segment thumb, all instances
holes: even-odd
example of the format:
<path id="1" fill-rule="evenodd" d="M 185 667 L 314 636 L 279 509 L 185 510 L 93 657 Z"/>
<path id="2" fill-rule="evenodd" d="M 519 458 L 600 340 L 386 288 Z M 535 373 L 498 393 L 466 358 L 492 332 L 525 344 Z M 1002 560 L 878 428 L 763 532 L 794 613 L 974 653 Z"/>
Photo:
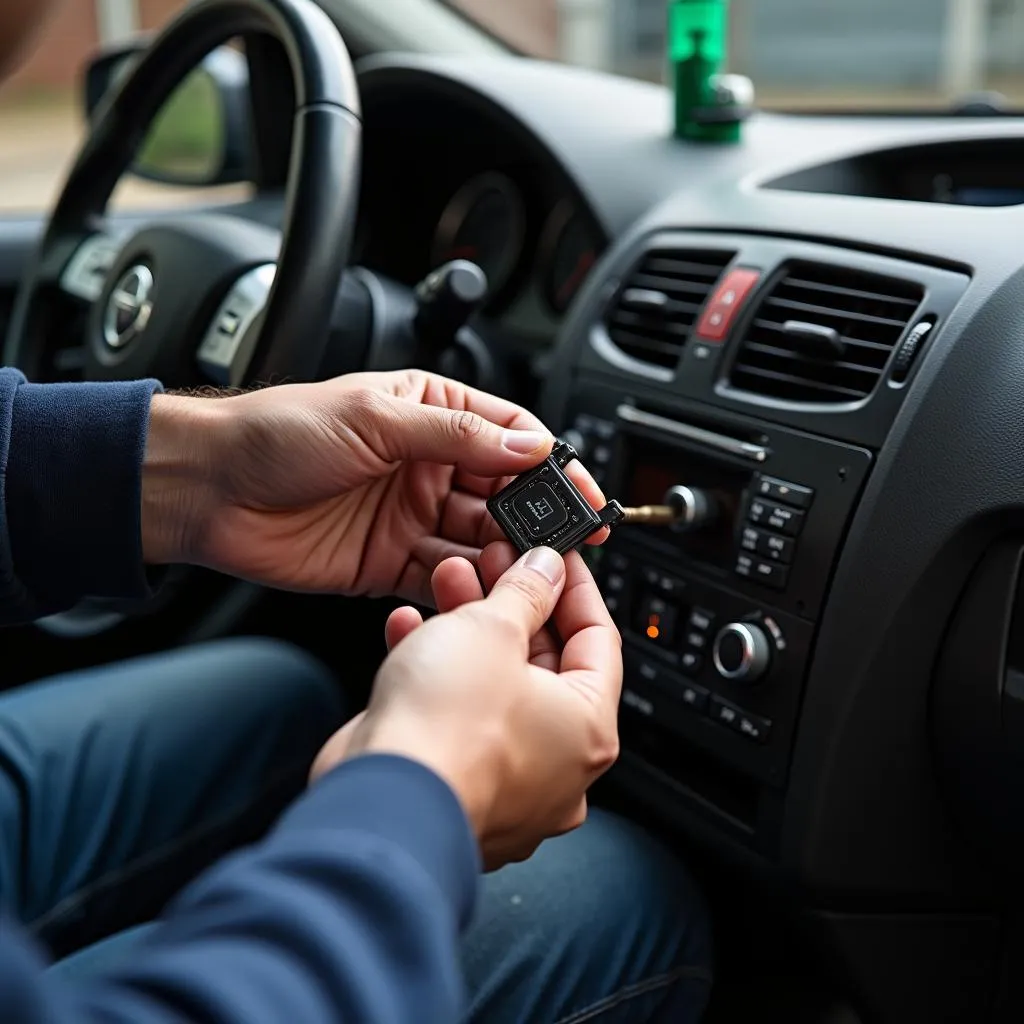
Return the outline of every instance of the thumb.
<path id="1" fill-rule="evenodd" d="M 395 460 L 426 461 L 447 465 L 456 465 L 475 475 L 486 477 L 516 475 L 537 465 L 550 454 L 554 444 L 553 436 L 546 431 L 505 429 L 473 412 L 393 400 L 394 415 L 385 440 Z"/>
<path id="2" fill-rule="evenodd" d="M 566 569 L 563 557 L 551 548 L 538 547 L 525 554 L 497 581 L 484 603 L 485 609 L 515 626 L 526 643 L 536 635 L 550 618 L 564 587 L 566 576 Z"/>

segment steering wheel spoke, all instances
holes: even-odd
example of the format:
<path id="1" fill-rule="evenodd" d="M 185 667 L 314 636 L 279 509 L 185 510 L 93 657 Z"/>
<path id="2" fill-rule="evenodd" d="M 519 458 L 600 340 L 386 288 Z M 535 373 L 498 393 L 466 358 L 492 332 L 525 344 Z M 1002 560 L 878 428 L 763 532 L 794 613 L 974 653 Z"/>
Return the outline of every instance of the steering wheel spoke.
<path id="1" fill-rule="evenodd" d="M 103 293 L 105 282 L 117 259 L 125 240 L 123 236 L 119 237 L 105 233 L 97 233 L 87 237 L 78 247 L 69 259 L 65 259 L 66 254 L 55 251 L 47 262 L 53 265 L 42 267 L 42 272 L 56 279 L 64 293 L 74 298 L 90 303 L 97 301 Z"/>
<path id="2" fill-rule="evenodd" d="M 251 269 L 236 281 L 219 307 L 198 349 L 197 360 L 201 372 L 212 381 L 222 386 L 238 386 L 247 378 L 255 347 L 260 321 L 266 307 L 276 275 L 276 264 L 266 263 Z"/>

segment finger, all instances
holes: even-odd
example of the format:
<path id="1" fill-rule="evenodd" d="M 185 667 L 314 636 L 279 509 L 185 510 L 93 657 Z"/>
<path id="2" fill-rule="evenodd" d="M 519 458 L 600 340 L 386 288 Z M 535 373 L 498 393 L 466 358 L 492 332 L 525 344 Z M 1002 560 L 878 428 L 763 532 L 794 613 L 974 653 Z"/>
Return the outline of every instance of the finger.
<path id="1" fill-rule="evenodd" d="M 578 674 L 580 682 L 590 690 L 606 712 L 616 713 L 619 701 L 622 679 L 622 657 L 620 636 L 591 573 L 577 551 L 565 557 L 566 579 L 564 591 L 554 613 L 555 625 L 564 642 L 561 661 L 561 672 Z"/>
<path id="2" fill-rule="evenodd" d="M 579 460 L 575 460 L 566 467 L 566 474 L 580 491 L 592 508 L 599 511 L 604 508 L 607 503 L 606 496 L 589 471 Z M 591 545 L 601 545 L 610 537 L 610 528 L 604 527 L 586 539 L 586 544 Z"/>
<path id="3" fill-rule="evenodd" d="M 435 598 L 432 588 L 432 575 L 439 565 L 449 558 L 463 558 L 474 564 L 480 555 L 479 549 L 434 537 L 420 538 L 414 543 L 410 558 L 395 586 L 395 594 L 404 600 L 412 601 L 424 607 L 434 607 Z"/>
<path id="4" fill-rule="evenodd" d="M 409 606 L 405 606 L 395 610 L 388 618 L 385 627 L 385 637 L 388 650 L 392 650 L 417 628 L 423 624 L 423 618 L 419 611 Z"/>
<path id="5" fill-rule="evenodd" d="M 456 470 L 453 480 L 453 487 L 461 491 L 486 499 L 494 495 L 515 478 L 511 476 L 479 476 L 461 468 Z"/>
<path id="6" fill-rule="evenodd" d="M 370 401 L 365 423 L 359 426 L 358 433 L 390 462 L 411 460 L 457 466 L 480 476 L 517 475 L 540 463 L 551 451 L 554 440 L 545 430 L 506 428 L 472 411 L 419 404 L 408 400 L 386 396 L 376 396 Z"/>
<path id="7" fill-rule="evenodd" d="M 537 430 L 547 432 L 542 422 L 530 412 L 518 405 L 505 399 L 451 380 L 445 380 L 445 404 L 450 408 L 462 408 L 502 427 L 523 430 Z"/>
<path id="8" fill-rule="evenodd" d="M 517 630 L 526 649 L 536 633 L 540 631 L 552 614 L 564 587 L 566 576 L 565 563 L 561 555 L 549 548 L 539 547 L 529 551 L 498 579 L 484 603 L 488 606 L 489 613 L 503 619 Z"/>
<path id="9" fill-rule="evenodd" d="M 429 578 L 440 564 L 450 558 L 463 558 L 475 565 L 480 555 L 480 547 L 460 543 L 440 537 L 431 536 L 421 538 L 414 543 L 412 552 L 414 560 L 425 569 Z"/>
<path id="10" fill-rule="evenodd" d="M 579 460 L 575 460 L 566 466 L 566 474 L 580 491 L 592 508 L 600 511 L 607 503 L 607 499 L 602 490 L 596 482 L 588 469 Z"/>
<path id="11" fill-rule="evenodd" d="M 485 500 L 480 497 L 458 491 L 451 491 L 445 501 L 439 533 L 442 538 L 472 547 L 482 548 L 491 537 L 493 530 L 497 525 L 487 508 Z"/>
<path id="12" fill-rule="evenodd" d="M 432 579 L 432 588 L 437 609 L 440 613 L 446 613 L 473 601 L 483 600 L 484 592 L 475 566 L 465 558 L 452 558 L 443 562 L 435 569 Z"/>
<path id="13" fill-rule="evenodd" d="M 479 574 L 482 581 L 485 593 L 489 593 L 501 577 L 510 570 L 520 556 L 514 546 L 506 540 L 500 540 L 485 547 L 480 554 L 478 561 Z"/>
<path id="14" fill-rule="evenodd" d="M 489 593 L 497 582 L 514 564 L 517 558 L 516 548 L 506 542 L 499 542 L 490 545 L 482 552 L 479 561 L 479 576 L 485 592 Z M 561 645 L 547 628 L 543 628 L 531 638 L 529 649 L 529 659 L 532 664 L 548 671 L 559 672 L 561 660 Z"/>

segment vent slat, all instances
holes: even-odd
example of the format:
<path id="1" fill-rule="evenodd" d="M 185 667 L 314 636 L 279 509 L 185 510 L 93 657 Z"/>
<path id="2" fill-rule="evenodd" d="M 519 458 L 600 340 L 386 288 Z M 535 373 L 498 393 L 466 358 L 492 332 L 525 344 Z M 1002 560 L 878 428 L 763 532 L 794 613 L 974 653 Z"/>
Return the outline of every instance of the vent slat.
<path id="1" fill-rule="evenodd" d="M 735 252 L 655 250 L 646 254 L 626 279 L 603 319 L 608 337 L 620 351 L 641 362 L 673 370 L 678 364 L 691 332 L 709 296 L 734 256 Z M 637 301 L 630 301 L 630 292 Z"/>
<path id="2" fill-rule="evenodd" d="M 613 342 L 620 348 L 636 353 L 644 353 L 649 356 L 662 357 L 672 357 L 674 363 L 680 350 L 677 343 L 662 340 L 649 336 L 640 335 L 626 331 L 615 331 L 609 335 Z M 649 361 L 660 362 L 660 359 L 653 359 Z"/>
<path id="3" fill-rule="evenodd" d="M 820 366 L 824 369 L 855 372 L 877 377 L 881 374 L 883 367 L 875 367 L 843 361 L 815 360 L 810 360 L 800 351 L 783 349 L 762 343 L 747 341 L 746 352 L 760 354 L 774 358 L 791 361 L 797 363 L 807 363 Z"/>
<path id="4" fill-rule="evenodd" d="M 830 284 L 816 282 L 790 277 L 785 282 L 787 288 L 796 288 L 823 293 L 846 296 L 858 299 L 896 304 L 915 308 L 919 303 L 919 299 L 884 294 Z"/>
<path id="5" fill-rule="evenodd" d="M 631 287 L 663 291 L 671 296 L 677 294 L 699 296 L 702 300 L 708 293 L 708 283 L 703 281 L 675 279 L 644 273 L 637 275 L 631 282 Z"/>
<path id="6" fill-rule="evenodd" d="M 834 404 L 858 401 L 870 396 L 880 381 L 892 354 L 922 302 L 925 293 L 919 284 L 846 268 L 801 262 L 791 264 L 755 313 L 730 371 L 730 384 L 737 389 L 796 403 Z M 841 345 L 836 352 L 809 350 L 783 326 L 792 319 L 837 331 Z"/>
<path id="7" fill-rule="evenodd" d="M 686 277 L 698 277 L 703 276 L 713 280 L 717 280 L 725 264 L 731 260 L 733 254 L 730 253 L 724 263 L 719 262 L 719 257 L 727 255 L 723 253 L 708 254 L 714 257 L 713 262 L 700 262 L 664 256 L 650 256 L 643 266 L 648 273 L 660 274 L 675 278 Z"/>
<path id="8" fill-rule="evenodd" d="M 906 326 L 905 321 L 870 315 L 851 310 L 830 308 L 794 300 L 773 296 L 767 299 L 765 305 L 779 307 L 804 314 L 813 322 L 817 322 L 817 318 L 824 317 L 844 321 L 855 321 L 885 327 L 893 327 L 901 329 Z"/>
<path id="9" fill-rule="evenodd" d="M 862 397 L 862 393 L 855 389 L 840 387 L 781 372 L 751 368 L 748 373 L 753 376 L 769 381 L 796 386 L 819 394 L 817 398 L 811 400 L 822 401 L 822 395 L 842 396 L 831 400 L 836 401 L 856 400 Z"/>
<path id="10" fill-rule="evenodd" d="M 871 341 L 844 335 L 843 340 L 845 345 L 865 349 L 863 350 L 885 353 L 887 357 L 893 346 L 883 343 Z M 760 318 L 756 318 L 753 322 L 753 326 L 759 329 L 774 331 L 784 334 L 784 322 L 775 322 Z"/>

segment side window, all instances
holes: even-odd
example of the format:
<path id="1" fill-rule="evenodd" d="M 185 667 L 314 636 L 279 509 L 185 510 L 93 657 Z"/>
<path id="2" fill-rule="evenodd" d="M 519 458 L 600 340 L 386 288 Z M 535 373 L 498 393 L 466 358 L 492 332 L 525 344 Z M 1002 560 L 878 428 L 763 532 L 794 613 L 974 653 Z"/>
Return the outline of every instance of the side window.
<path id="1" fill-rule="evenodd" d="M 57 196 L 68 167 L 84 137 L 86 127 L 82 101 L 82 80 L 87 63 L 98 50 L 159 29 L 190 0 L 70 0 L 60 5 L 11 78 L 0 85 L 0 214 L 48 210 Z M 204 145 L 209 145 L 216 127 L 205 113 L 211 105 L 202 80 L 191 80 L 172 98 L 159 120 L 161 131 L 153 134 L 142 157 L 150 163 L 187 162 L 200 175 Z M 125 176 L 112 198 L 112 208 L 157 208 L 203 202 L 243 199 L 251 192 L 248 186 L 224 186 L 215 188 L 181 187 Z"/>

